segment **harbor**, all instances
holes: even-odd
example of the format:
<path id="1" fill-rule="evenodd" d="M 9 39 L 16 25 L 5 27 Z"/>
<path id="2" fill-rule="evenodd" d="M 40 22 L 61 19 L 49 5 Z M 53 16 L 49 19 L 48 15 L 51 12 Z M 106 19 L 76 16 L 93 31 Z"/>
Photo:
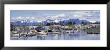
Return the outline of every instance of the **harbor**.
<path id="1" fill-rule="evenodd" d="M 98 10 L 11 10 L 10 26 L 10 40 L 100 40 L 100 11 Z"/>
<path id="2" fill-rule="evenodd" d="M 77 28 L 72 29 L 74 28 L 71 29 L 67 27 L 63 28 L 65 27 L 63 26 L 56 25 L 58 26 L 54 25 L 56 26 L 52 26 L 48 27 L 50 26 L 39 27 L 35 26 L 37 27 L 33 26 L 34 27 L 30 26 L 29 28 L 29 25 L 26 29 L 28 30 L 23 31 L 25 30 L 19 29 L 22 27 L 16 27 L 17 29 L 17 31 L 13 32 L 12 30 L 11 34 L 12 32 L 11 36 L 11 40 L 100 40 L 100 33 L 99 32 L 95 33 L 93 33 L 94 31 L 96 30 L 92 31 L 92 33 L 90 31 L 86 31 L 87 30 L 90 30 L 88 29 L 85 30 L 84 28 L 81 27 L 79 30 L 79 28 L 75 29 Z M 40 30 L 36 29 L 38 28 L 42 30 Z M 89 32 L 90 32 L 91 33 L 87 33 Z"/>

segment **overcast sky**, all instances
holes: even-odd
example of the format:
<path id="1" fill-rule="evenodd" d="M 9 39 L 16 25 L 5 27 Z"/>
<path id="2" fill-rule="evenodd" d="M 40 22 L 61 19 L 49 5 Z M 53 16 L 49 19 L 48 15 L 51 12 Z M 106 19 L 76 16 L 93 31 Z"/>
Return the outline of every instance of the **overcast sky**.
<path id="1" fill-rule="evenodd" d="M 100 10 L 11 10 L 10 14 L 11 18 L 11 21 L 18 20 L 28 20 L 41 21 L 45 21 L 46 19 L 59 20 L 60 19 L 61 20 L 72 19 L 76 19 L 77 18 L 82 20 L 95 21 L 100 21 Z"/>

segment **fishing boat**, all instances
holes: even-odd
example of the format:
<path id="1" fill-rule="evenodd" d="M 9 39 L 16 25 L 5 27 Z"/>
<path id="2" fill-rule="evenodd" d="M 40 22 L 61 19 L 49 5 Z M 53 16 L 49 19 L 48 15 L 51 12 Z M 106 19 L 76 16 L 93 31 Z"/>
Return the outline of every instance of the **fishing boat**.
<path id="1" fill-rule="evenodd" d="M 60 34 L 60 32 L 51 32 L 54 34 Z"/>
<path id="2" fill-rule="evenodd" d="M 47 33 L 43 31 L 39 32 L 38 33 L 38 34 L 43 35 L 47 35 Z"/>
<path id="3" fill-rule="evenodd" d="M 65 32 L 71 34 L 75 32 L 72 30 L 66 30 Z"/>
<path id="4" fill-rule="evenodd" d="M 18 37 L 19 35 L 17 31 L 11 31 L 11 36 L 14 37 Z"/>

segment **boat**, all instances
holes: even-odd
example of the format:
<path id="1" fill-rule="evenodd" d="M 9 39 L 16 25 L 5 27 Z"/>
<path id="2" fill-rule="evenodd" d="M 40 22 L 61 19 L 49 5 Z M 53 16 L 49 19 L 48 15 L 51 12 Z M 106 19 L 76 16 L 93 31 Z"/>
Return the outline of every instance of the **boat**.
<path id="1" fill-rule="evenodd" d="M 43 31 L 39 32 L 38 33 L 38 34 L 45 35 L 47 35 L 47 33 Z"/>
<path id="2" fill-rule="evenodd" d="M 70 34 L 75 32 L 72 30 L 65 30 L 67 31 L 65 32 Z"/>
<path id="3" fill-rule="evenodd" d="M 54 34 L 60 34 L 60 32 L 51 32 Z"/>

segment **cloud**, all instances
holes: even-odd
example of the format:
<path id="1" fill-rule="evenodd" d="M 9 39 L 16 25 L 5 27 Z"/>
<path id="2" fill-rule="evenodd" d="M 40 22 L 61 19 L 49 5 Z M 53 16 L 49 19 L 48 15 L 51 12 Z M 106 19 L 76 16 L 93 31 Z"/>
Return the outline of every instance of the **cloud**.
<path id="1" fill-rule="evenodd" d="M 10 18 L 15 21 L 16 20 L 26 20 L 39 21 L 44 21 L 48 19 L 55 20 L 57 21 L 61 19 L 61 20 L 74 19 L 78 18 L 78 19 L 91 20 L 99 20 L 100 16 L 99 18 L 100 14 L 100 11 L 72 11 L 74 12 L 70 11 L 72 12 L 68 12 L 54 13 L 49 13 L 39 14 L 42 16 L 26 16 L 28 17 L 24 16 L 12 17 Z"/>

